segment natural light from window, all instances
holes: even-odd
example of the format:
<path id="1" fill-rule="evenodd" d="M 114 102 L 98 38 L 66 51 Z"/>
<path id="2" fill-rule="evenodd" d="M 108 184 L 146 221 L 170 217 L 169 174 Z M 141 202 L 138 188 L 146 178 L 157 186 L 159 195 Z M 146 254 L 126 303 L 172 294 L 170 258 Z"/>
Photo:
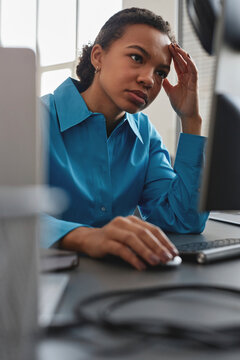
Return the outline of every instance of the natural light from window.
<path id="1" fill-rule="evenodd" d="M 39 56 L 37 63 L 39 66 L 39 82 L 40 86 L 39 91 L 41 95 L 51 92 L 69 76 L 76 77 L 75 73 L 76 59 L 83 45 L 94 41 L 100 29 L 110 16 L 122 9 L 122 0 L 103 0 L 99 1 L 93 0 L 0 0 L 0 45 L 6 47 L 25 47 L 32 48 Z"/>
<path id="2" fill-rule="evenodd" d="M 30 48 L 34 50 L 36 49 L 36 0 L 1 0 L 0 23 L 1 45 L 5 47 L 26 47 Z"/>
<path id="3" fill-rule="evenodd" d="M 71 76 L 71 70 L 69 69 L 61 69 L 59 70 L 52 71 L 46 72 L 44 72 L 41 77 L 41 95 L 43 95 L 53 91 L 53 90 L 57 88 L 57 86 L 63 82 L 64 80 L 70 76 Z"/>
<path id="4" fill-rule="evenodd" d="M 73 61 L 75 59 L 76 37 L 76 0 L 39 0 L 38 37 L 38 43 L 40 55 L 40 65 L 43 66 Z"/>
<path id="5" fill-rule="evenodd" d="M 79 18 L 78 41 L 78 50 L 81 50 L 82 46 L 87 43 L 95 40 L 96 36 L 103 25 L 108 19 L 110 17 L 115 13 L 122 9 L 122 0 L 103 0 L 99 1 L 93 0 L 80 0 L 79 11 Z"/>

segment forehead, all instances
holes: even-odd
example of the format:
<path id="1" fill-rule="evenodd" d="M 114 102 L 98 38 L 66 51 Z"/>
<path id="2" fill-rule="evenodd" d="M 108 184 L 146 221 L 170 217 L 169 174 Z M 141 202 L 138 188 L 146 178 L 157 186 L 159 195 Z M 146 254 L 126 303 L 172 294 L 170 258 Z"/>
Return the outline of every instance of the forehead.
<path id="1" fill-rule="evenodd" d="M 171 59 L 171 54 L 169 50 L 168 46 L 171 42 L 168 36 L 162 33 L 157 29 L 148 25 L 142 24 L 131 25 L 127 26 L 121 38 L 113 42 L 112 47 L 117 48 L 122 48 L 127 47 L 132 45 L 136 45 L 141 47 L 148 52 L 151 57 L 155 57 L 160 59 L 170 65 Z"/>

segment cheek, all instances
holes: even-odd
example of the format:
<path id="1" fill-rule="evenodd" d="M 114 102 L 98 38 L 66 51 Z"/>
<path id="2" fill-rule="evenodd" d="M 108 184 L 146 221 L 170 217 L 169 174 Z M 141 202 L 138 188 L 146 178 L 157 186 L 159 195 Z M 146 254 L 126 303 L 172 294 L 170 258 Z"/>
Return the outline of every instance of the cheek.
<path id="1" fill-rule="evenodd" d="M 161 82 L 157 84 L 151 89 L 151 92 L 150 97 L 152 103 L 158 95 L 161 90 L 162 86 L 162 80 Z"/>
<path id="2" fill-rule="evenodd" d="M 102 69 L 102 75 L 103 75 L 105 79 L 107 79 L 113 83 L 119 83 L 120 80 L 121 82 L 128 77 L 128 72 L 126 68 L 126 67 L 121 64 L 119 65 L 115 63 L 117 62 L 112 61 L 108 63 L 104 65 L 104 66 Z"/>
<path id="3" fill-rule="evenodd" d="M 126 69 L 126 67 L 122 67 L 120 70 L 115 68 L 110 70 L 109 68 L 105 70 L 102 74 L 102 76 L 101 80 L 102 84 L 106 90 L 111 91 L 112 94 L 115 94 L 127 89 L 132 88 L 134 87 L 136 76 L 133 72 Z"/>

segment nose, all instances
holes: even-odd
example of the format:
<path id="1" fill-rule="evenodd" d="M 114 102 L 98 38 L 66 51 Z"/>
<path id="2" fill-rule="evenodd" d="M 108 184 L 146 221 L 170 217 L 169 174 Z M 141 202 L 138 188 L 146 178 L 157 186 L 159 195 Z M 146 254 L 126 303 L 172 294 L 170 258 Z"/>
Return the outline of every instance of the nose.
<path id="1" fill-rule="evenodd" d="M 142 69 L 138 76 L 137 81 L 138 83 L 143 85 L 144 87 L 148 88 L 152 88 L 154 85 L 154 73 L 152 69 Z"/>

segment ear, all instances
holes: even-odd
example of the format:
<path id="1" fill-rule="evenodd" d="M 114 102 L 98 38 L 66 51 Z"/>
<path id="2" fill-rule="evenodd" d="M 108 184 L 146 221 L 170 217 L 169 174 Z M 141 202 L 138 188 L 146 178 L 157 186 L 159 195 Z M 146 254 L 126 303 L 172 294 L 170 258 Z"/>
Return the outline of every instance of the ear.
<path id="1" fill-rule="evenodd" d="M 93 46 L 91 53 L 91 62 L 95 69 L 98 67 L 100 70 L 102 65 L 102 60 L 104 51 L 101 46 L 102 45 L 97 44 Z"/>

